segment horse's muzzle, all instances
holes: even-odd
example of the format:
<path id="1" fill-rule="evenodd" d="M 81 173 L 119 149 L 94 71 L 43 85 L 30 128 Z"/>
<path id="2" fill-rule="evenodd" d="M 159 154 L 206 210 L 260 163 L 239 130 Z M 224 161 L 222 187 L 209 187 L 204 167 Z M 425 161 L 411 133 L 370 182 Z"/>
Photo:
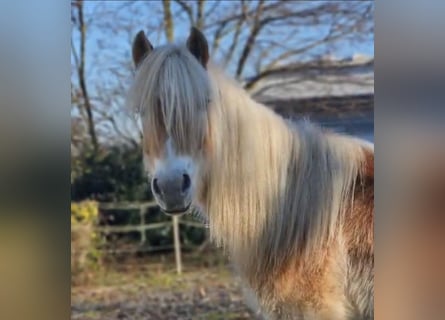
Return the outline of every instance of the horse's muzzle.
<path id="1" fill-rule="evenodd" d="M 191 204 L 190 194 L 191 184 L 191 180 L 187 173 L 172 177 L 172 176 L 163 179 L 159 177 L 155 177 L 152 181 L 152 191 L 158 204 L 163 212 L 169 215 L 178 215 L 183 214 L 189 211 Z"/>

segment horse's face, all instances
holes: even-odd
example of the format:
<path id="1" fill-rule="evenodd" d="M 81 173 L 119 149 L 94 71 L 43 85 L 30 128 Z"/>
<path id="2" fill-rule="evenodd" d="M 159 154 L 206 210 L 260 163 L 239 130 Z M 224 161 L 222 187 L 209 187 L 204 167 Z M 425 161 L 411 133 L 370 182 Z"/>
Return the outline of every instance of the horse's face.
<path id="1" fill-rule="evenodd" d="M 151 186 L 152 192 L 158 204 L 165 213 L 173 215 L 186 213 L 189 210 L 194 200 L 197 185 L 199 180 L 198 175 L 197 160 L 195 156 L 178 152 L 172 137 L 169 137 L 161 143 L 163 149 L 160 154 L 153 154 L 146 151 L 144 155 L 151 178 Z"/>
<path id="2" fill-rule="evenodd" d="M 186 213 L 193 206 L 198 205 L 205 173 L 204 161 L 208 147 L 208 106 L 211 94 L 206 69 L 208 57 L 208 50 L 207 43 L 203 35 L 194 28 L 187 42 L 187 50 L 176 47 L 162 47 L 154 50 L 151 44 L 142 32 L 137 35 L 133 45 L 133 57 L 135 65 L 139 68 L 135 84 L 141 88 L 137 94 L 144 97 L 137 100 L 143 105 L 142 119 L 144 139 L 143 143 L 145 165 L 150 175 L 152 192 L 158 204 L 165 213 L 175 215 Z"/>

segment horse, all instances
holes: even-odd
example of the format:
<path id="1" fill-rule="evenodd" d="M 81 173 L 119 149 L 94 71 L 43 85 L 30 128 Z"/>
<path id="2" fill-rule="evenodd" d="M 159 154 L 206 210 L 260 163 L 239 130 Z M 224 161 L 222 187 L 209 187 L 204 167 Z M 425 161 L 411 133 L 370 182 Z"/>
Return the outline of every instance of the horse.
<path id="1" fill-rule="evenodd" d="M 204 35 L 193 27 L 184 44 L 170 43 L 154 48 L 142 30 L 135 36 L 132 46 L 132 55 L 136 72 L 128 93 L 127 102 L 134 112 L 140 116 L 143 134 L 143 161 L 148 174 L 153 195 L 161 210 L 170 216 L 198 211 L 207 220 L 211 240 L 229 256 L 246 287 L 253 295 L 264 316 L 273 319 L 373 319 L 374 257 L 373 241 L 374 191 L 374 148 L 372 143 L 336 132 L 328 131 L 307 119 L 292 121 L 281 116 L 268 107 L 253 100 L 242 87 L 209 59 L 208 43 Z"/>

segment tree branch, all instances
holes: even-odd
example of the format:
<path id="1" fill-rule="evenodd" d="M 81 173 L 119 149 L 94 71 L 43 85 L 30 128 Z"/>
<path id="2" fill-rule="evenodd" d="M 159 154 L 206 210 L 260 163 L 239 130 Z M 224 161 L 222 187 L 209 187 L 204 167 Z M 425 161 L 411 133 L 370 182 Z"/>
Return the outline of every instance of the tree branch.
<path id="1" fill-rule="evenodd" d="M 174 32 L 173 21 L 170 4 L 170 0 L 164 0 L 162 1 L 164 13 L 164 23 L 165 27 L 166 37 L 169 42 L 172 42 L 174 38 Z"/>
<path id="2" fill-rule="evenodd" d="M 257 11 L 257 9 L 253 9 L 244 13 L 232 15 L 216 21 L 205 26 L 209 28 L 214 27 L 219 25 L 222 23 L 228 23 L 239 20 L 240 19 L 251 16 L 253 14 Z M 272 4 L 263 6 L 263 12 L 265 12 L 276 8 L 282 5 L 288 1 L 279 0 Z"/>
<path id="3" fill-rule="evenodd" d="M 193 26 L 194 24 L 193 10 L 192 9 L 185 1 L 181 0 L 174 0 L 186 13 L 189 19 L 190 25 Z"/>
<path id="4" fill-rule="evenodd" d="M 257 83 L 264 78 L 277 74 L 280 74 L 294 72 L 327 72 L 338 71 L 349 67 L 344 65 L 338 64 L 330 64 L 322 61 L 320 62 L 315 62 L 308 64 L 305 63 L 301 64 L 296 64 L 288 66 L 278 67 L 271 69 L 266 70 L 248 79 L 244 84 L 244 88 L 248 91 L 252 90 Z M 372 60 L 353 66 L 360 66 L 364 67 L 373 65 L 374 61 Z"/>
<path id="5" fill-rule="evenodd" d="M 242 73 L 247 59 L 250 53 L 253 48 L 256 38 L 260 32 L 260 31 L 264 24 L 260 22 L 260 18 L 263 11 L 264 0 L 260 0 L 258 6 L 257 6 L 253 23 L 250 34 L 247 40 L 243 50 L 240 58 L 238 62 L 235 76 L 239 79 Z"/>
<path id="6" fill-rule="evenodd" d="M 115 131 L 121 138 L 129 143 L 135 147 L 139 146 L 138 145 L 137 141 L 122 132 L 116 122 L 115 118 L 112 116 L 102 111 L 98 112 L 100 113 L 103 119 L 111 123 L 112 126 Z"/>
<path id="7" fill-rule="evenodd" d="M 296 49 L 287 51 L 283 53 L 278 56 L 267 65 L 264 69 L 271 69 L 275 67 L 277 63 L 286 59 L 292 56 L 300 55 L 322 44 L 325 44 L 339 39 L 348 34 L 350 32 L 345 32 L 335 35 L 329 34 L 323 38 L 316 41 L 304 47 L 303 47 Z"/>
<path id="8" fill-rule="evenodd" d="M 204 23 L 204 18 L 203 14 L 204 8 L 205 0 L 198 0 L 197 16 L 196 21 L 196 27 L 200 30 L 202 30 Z"/>
<path id="9" fill-rule="evenodd" d="M 241 28 L 244 23 L 244 22 L 247 17 L 247 7 L 245 1 L 246 0 L 241 0 L 241 8 L 244 15 L 240 18 L 238 20 L 236 25 L 234 34 L 232 42 L 230 46 L 226 55 L 224 63 L 224 67 L 227 67 L 233 56 L 235 50 L 238 44 L 240 33 L 241 35 Z"/>
<path id="10" fill-rule="evenodd" d="M 215 32 L 215 34 L 213 40 L 212 48 L 212 52 L 215 52 L 218 48 L 221 40 L 223 36 L 223 32 L 227 25 L 227 23 L 222 23 L 217 29 Z"/>
<path id="11" fill-rule="evenodd" d="M 214 11 L 218 7 L 221 2 L 219 1 L 214 1 L 212 7 L 209 8 L 205 14 L 206 18 L 207 17 L 211 16 Z"/>

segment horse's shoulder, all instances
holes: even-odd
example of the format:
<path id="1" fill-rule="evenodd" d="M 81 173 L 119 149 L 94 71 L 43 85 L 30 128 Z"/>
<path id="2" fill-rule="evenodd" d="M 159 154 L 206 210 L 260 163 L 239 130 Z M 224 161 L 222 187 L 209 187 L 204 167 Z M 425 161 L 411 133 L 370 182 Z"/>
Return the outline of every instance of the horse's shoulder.
<path id="1" fill-rule="evenodd" d="M 373 237 L 374 215 L 374 151 L 366 148 L 364 150 L 363 166 L 354 186 L 353 195 L 354 196 L 352 204 L 347 209 L 345 215 L 344 230 L 347 243 L 349 250 L 365 253 L 373 252 Z"/>

